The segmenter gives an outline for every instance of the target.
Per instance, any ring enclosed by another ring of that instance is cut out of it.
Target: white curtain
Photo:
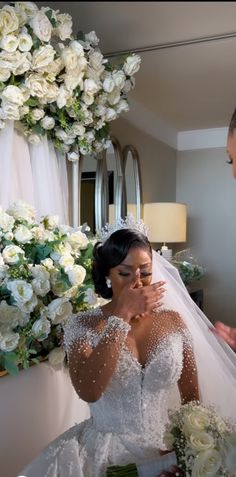
[[[7,121],[5,128],[0,133],[0,205],[5,209],[16,200],[21,199],[35,207],[38,215],[38,219],[43,215],[51,214],[59,216],[60,223],[64,224],[68,224],[68,180],[67,175],[66,160],[64,156],[56,152],[52,143],[47,140],[46,135],[38,145],[33,145],[29,144],[24,136],[14,129],[14,121]]]

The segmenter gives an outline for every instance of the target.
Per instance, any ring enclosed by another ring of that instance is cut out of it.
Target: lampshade
[[[186,228],[187,208],[186,204],[178,203],[171,203],[161,202],[159,203],[148,203],[144,204],[143,213],[143,219],[149,230],[149,238],[150,242],[157,243],[165,242],[164,243],[186,242]]]

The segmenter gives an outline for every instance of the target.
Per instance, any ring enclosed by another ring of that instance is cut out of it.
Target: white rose
[[[64,321],[72,314],[72,307],[71,303],[64,298],[58,298],[54,300],[48,305],[48,316],[54,325],[55,324],[61,323]]]
[[[99,40],[95,32],[96,31],[92,31],[86,34],[85,35],[85,41],[86,41],[93,45],[94,46],[98,45],[99,41]]]
[[[64,362],[66,355],[65,350],[64,352],[63,348],[55,348],[51,351],[50,352],[48,358],[49,363],[53,366],[57,366],[62,364]]]
[[[80,231],[77,231],[72,233],[67,237],[67,241],[75,252],[76,251],[79,249],[85,249],[87,246],[89,242],[87,235]]]
[[[24,225],[19,225],[15,230],[14,232],[15,238],[18,242],[25,243],[29,243],[32,238],[32,234],[30,230]]]
[[[87,60],[84,56],[84,52],[83,48],[79,42],[74,41],[72,42],[71,42],[69,47],[63,49],[61,55],[63,61],[67,71],[71,72],[79,67],[80,71],[84,70],[87,64]]]
[[[72,152],[67,154],[67,159],[72,162],[75,162],[79,160],[79,154],[75,152]]]
[[[74,123],[73,124],[72,129],[73,133],[77,136],[84,137],[86,130],[84,126],[81,124],[76,122]]]
[[[99,89],[99,85],[92,79],[85,79],[84,84],[84,92],[90,95],[95,95]]]
[[[82,101],[88,106],[89,106],[94,103],[94,96],[90,94],[88,94],[84,92],[81,97]]]
[[[51,38],[52,29],[52,25],[47,17],[42,11],[38,11],[31,19],[29,23],[32,28],[34,33],[41,41],[45,42],[49,42]]]
[[[103,82],[103,88],[105,92],[110,93],[111,93],[111,92],[115,86],[115,83],[111,75],[110,75],[108,76],[107,77]]]
[[[189,437],[189,441],[191,445],[192,448],[197,451],[203,451],[208,449],[212,449],[214,446],[214,439],[211,435],[206,433],[207,432],[200,431],[192,432],[190,436]]]
[[[112,92],[108,94],[108,101],[110,105],[114,105],[118,103],[119,103],[120,99],[120,89],[116,87],[115,87]]]
[[[4,352],[9,352],[15,350],[18,345],[20,337],[21,336],[17,333],[12,332],[8,331],[10,332],[4,333],[2,336],[0,333],[0,349]]]
[[[45,98],[43,98],[43,103],[51,103],[57,100],[59,90],[58,86],[54,83],[47,83],[47,90],[45,96]]]
[[[14,52],[18,48],[19,42],[19,38],[18,38],[14,35],[7,35],[0,40],[0,47],[4,50],[8,52]]]
[[[106,110],[105,106],[104,106],[100,104],[99,103],[96,107],[95,111],[95,115],[99,117],[99,116],[103,117],[101,116],[105,116]]]
[[[13,6],[5,5],[0,11],[0,33],[3,37],[10,33],[11,33],[17,30],[19,26],[19,22]]]
[[[20,107],[19,108],[20,118],[21,118],[28,114],[29,113],[29,109],[30,109],[28,105],[24,105]]]
[[[116,111],[112,108],[107,108],[105,117],[106,121],[111,121],[116,119],[117,115]]]
[[[68,74],[63,75],[63,77],[65,84],[66,88],[70,94],[71,96],[71,91],[73,91],[78,85],[82,90],[83,84],[84,70],[81,71],[79,67],[67,73]]]
[[[197,431],[202,431],[206,429],[210,424],[210,418],[208,413],[205,409],[201,407],[202,408],[197,408],[189,411],[184,417],[183,424],[183,431],[186,435],[190,435],[192,432]]]
[[[121,99],[115,107],[117,113],[120,114],[121,112],[125,112],[129,111],[129,106],[127,100]]]
[[[44,110],[38,108],[34,108],[31,112],[31,118],[36,122],[43,118],[45,114]]]
[[[29,313],[33,312],[35,308],[38,304],[38,300],[36,294],[35,296],[34,292],[31,298],[31,299],[25,302],[17,302],[17,304],[21,311],[25,313]]]
[[[56,29],[55,28],[55,32],[59,37],[62,41],[63,41],[70,38],[72,34],[72,17],[68,14],[64,13],[62,14],[58,14],[57,17],[58,25]]]
[[[47,67],[49,65],[54,61],[55,51],[51,45],[47,45],[45,46],[40,46],[39,49],[34,51],[32,58],[32,69],[35,70],[44,71]]]
[[[32,37],[29,34],[25,33],[21,33],[19,36],[19,50],[23,52],[27,52],[31,50],[33,43]]]
[[[72,248],[70,244],[66,242],[63,244],[64,243],[60,243],[54,247],[56,248],[51,252],[50,257],[55,261],[59,261],[60,257],[64,254],[70,253],[72,252]]]
[[[3,249],[2,254],[3,258],[5,263],[10,264],[17,264],[20,259],[20,255],[24,256],[25,255],[24,250],[23,250],[19,247],[15,245],[8,245]]]
[[[222,460],[220,455],[219,452],[214,449],[210,449],[205,451],[198,454],[198,455],[194,461],[191,471],[191,476],[194,477],[215,477],[222,464]]]
[[[40,278],[36,278],[32,280],[32,285],[33,289],[37,296],[45,296],[50,290],[50,284],[49,280]]]
[[[93,290],[94,289],[89,288],[85,291],[84,302],[85,302],[89,304],[91,306],[95,305],[97,302],[97,296]]]
[[[89,63],[92,68],[100,74],[104,71],[103,61],[104,59],[102,54],[100,53],[102,52],[94,51],[89,56]]]
[[[67,267],[73,265],[74,263],[74,259],[71,254],[67,253],[67,254],[62,255],[59,260],[59,264],[63,267]]]
[[[62,58],[56,58],[58,59],[54,60],[52,64],[48,65],[48,66],[44,71],[44,75],[49,82],[51,82],[55,81],[55,78],[60,72],[64,67],[63,63],[61,59]]]
[[[1,94],[1,98],[7,102],[13,103],[13,104],[18,106],[22,106],[24,102],[24,94],[23,96],[21,89],[18,87],[13,85],[9,85],[5,87]]]
[[[21,313],[17,307],[15,306],[8,305],[6,301],[3,299],[0,303],[0,325],[4,325],[8,327],[14,328],[18,325],[19,321],[18,319],[19,313]]]
[[[4,231],[2,232],[7,232],[12,230],[15,221],[13,217],[8,214],[4,212],[0,212],[0,228]]]
[[[81,285],[84,281],[86,275],[86,271],[85,268],[80,265],[74,265],[74,266],[66,268],[66,272],[68,276],[70,282],[72,286],[77,286]]]
[[[48,336],[50,332],[51,328],[51,324],[50,324],[49,320],[45,319],[46,318],[41,318],[37,320],[36,320],[33,325],[32,328],[32,333],[35,338],[39,341],[41,341],[45,340]]]
[[[7,102],[3,100],[2,103],[2,116],[4,119],[19,120],[20,120],[20,114],[19,107],[13,103]]]
[[[25,83],[26,87],[30,90],[32,96],[35,96],[41,98],[45,98],[47,93],[47,91],[48,83],[44,77],[39,74],[35,73],[32,73],[26,78]]]
[[[49,230],[52,230],[58,227],[59,220],[59,216],[57,215],[47,215],[43,217],[42,221],[45,228]]]
[[[123,69],[126,75],[131,76],[133,75],[139,70],[141,61],[141,57],[135,54],[133,54],[127,58],[123,67]]]
[[[40,265],[36,265],[31,268],[31,272],[33,277],[38,279],[47,280],[50,278],[50,274],[49,273],[45,267],[46,267],[45,263],[53,263],[51,259],[46,259],[42,261]],[[42,264],[43,262],[43,266]]]
[[[28,2],[16,2],[15,5],[15,9],[17,13],[17,15],[22,14],[24,14],[25,22],[30,19],[37,13],[38,9],[37,5],[35,3],[26,1]]]
[[[59,109],[60,109],[66,105],[69,99],[70,101],[71,97],[71,93],[65,89],[64,85],[61,85],[59,88],[58,93],[58,97],[57,95],[56,102]]]
[[[43,264],[44,267],[49,270],[53,268],[54,267],[53,262],[54,261],[50,258],[47,258],[43,260],[42,259],[41,264]]]
[[[27,302],[32,299],[33,293],[33,289],[30,283],[25,282],[27,281],[22,280],[18,279],[20,280],[14,280],[10,281],[7,283],[7,287],[11,292],[12,295],[17,303],[18,304],[23,304]]]
[[[32,144],[36,145],[40,143],[41,141],[41,137],[38,135],[33,133],[28,135],[28,140],[30,144]]]
[[[121,70],[117,71],[115,71],[112,73],[112,77],[115,84],[119,89],[122,89],[124,86],[126,81],[126,77],[123,71]]]
[[[36,217],[36,213],[35,209],[31,205],[26,203],[22,200],[19,200],[15,202],[7,209],[7,213],[15,218],[15,219],[20,220],[25,220],[30,223],[34,221]]]
[[[135,85],[135,81],[133,77],[132,79],[132,83],[129,79],[126,80],[124,85],[122,89],[123,92],[127,94],[134,86]]]
[[[41,126],[45,129],[48,130],[53,129],[55,125],[55,121],[53,117],[45,116],[40,122]]]
[[[10,77],[11,76],[11,72],[10,71],[5,69],[1,69],[0,72],[0,81],[3,82],[7,81]]]
[[[13,66],[12,71],[14,75],[23,75],[25,72],[30,70],[31,66],[31,54],[27,52],[22,53],[18,52],[14,52],[20,54],[20,58],[18,62],[14,65]]]

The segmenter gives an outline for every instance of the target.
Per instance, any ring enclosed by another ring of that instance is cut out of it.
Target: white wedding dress
[[[44,450],[40,456],[24,469],[20,475],[27,477],[105,477],[107,465],[125,465],[129,463],[141,464],[159,457],[158,449],[164,449],[163,440],[163,434],[168,418],[168,402],[172,389],[175,389],[181,374],[183,357],[183,347],[188,345],[188,336],[182,332],[173,332],[166,336],[158,345],[150,347],[150,351],[145,367],[140,364],[125,344],[120,354],[116,369],[105,391],[99,400],[89,404],[91,415],[89,419],[73,427],[54,441]],[[70,335],[84,337],[96,347],[100,338],[99,334],[92,332],[89,326],[90,316],[93,321],[101,319],[102,311],[98,308],[94,319],[94,311],[85,313],[73,317],[68,333],[70,341]]]

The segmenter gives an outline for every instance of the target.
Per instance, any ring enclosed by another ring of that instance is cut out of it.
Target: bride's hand
[[[129,284],[123,288],[116,302],[116,306],[114,310],[114,314],[121,317],[126,321],[129,322],[132,317],[150,312],[154,309],[161,305],[161,300],[165,292],[163,286],[165,283],[164,281],[160,281],[149,285],[142,286],[138,286],[138,282],[135,282],[131,285]]]

